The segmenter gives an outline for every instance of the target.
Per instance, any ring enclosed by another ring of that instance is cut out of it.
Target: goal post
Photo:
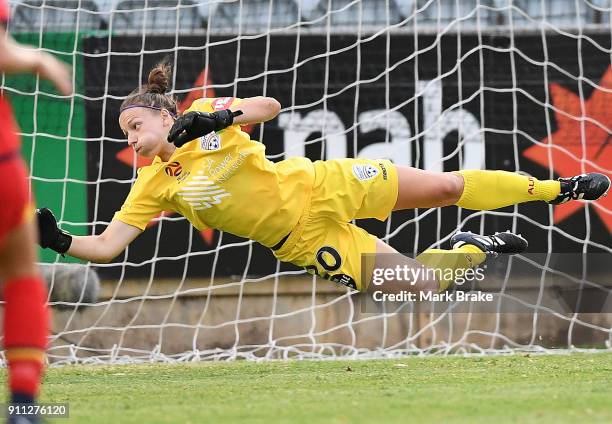
[[[52,207],[62,226],[76,234],[99,234],[121,206],[144,160],[135,157],[118,125],[118,107],[129,92],[144,81],[151,66],[166,58],[173,66],[172,90],[183,110],[197,97],[246,97],[264,95],[278,99],[283,108],[275,120],[243,129],[262,142],[271,161],[302,155],[314,160],[348,157],[390,158],[394,163],[435,171],[466,169],[503,169],[548,179],[594,171],[612,176],[611,120],[607,105],[612,98],[610,3],[605,1],[433,0],[258,0],[254,1],[138,0],[10,0],[11,16],[7,32],[19,40],[55,54],[72,65],[76,96],[62,99],[47,83],[31,77],[3,77],[2,88],[11,98],[21,130],[23,149],[38,205]],[[612,348],[612,274],[604,265],[612,253],[612,200],[589,204],[579,202],[555,207],[536,202],[484,213],[452,208],[396,212],[385,222],[365,220],[356,223],[402,252],[413,257],[429,247],[445,247],[457,228],[483,233],[512,229],[529,239],[529,255],[497,264],[496,283],[481,289],[497,296],[492,309],[420,309],[416,307],[369,309],[345,287],[313,277],[297,267],[278,262],[266,247],[216,230],[196,231],[182,216],[167,212],[154,219],[144,233],[111,264],[87,264],[101,279],[96,303],[62,302],[54,314],[49,360],[57,363],[90,362],[180,361],[218,359],[390,357],[403,354],[492,353],[534,350]],[[42,261],[60,265],[70,259],[42,251]]]

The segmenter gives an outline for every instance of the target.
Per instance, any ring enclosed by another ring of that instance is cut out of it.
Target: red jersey
[[[19,155],[19,149],[20,145],[17,133],[18,128],[13,115],[11,106],[0,89],[0,200],[5,207],[0,208],[0,247],[4,244],[5,238],[11,231],[33,216],[30,202],[26,168]],[[0,25],[4,27],[8,17],[8,5],[6,0],[0,0]]]
[[[16,135],[18,128],[14,118],[10,105],[2,92],[0,92],[0,156],[2,156],[9,152],[17,150],[19,147],[18,137]],[[0,0],[0,25],[4,25],[8,21],[9,13],[8,4],[6,0]]]
[[[17,135],[18,128],[12,113],[12,109],[7,99],[0,95],[0,157],[10,152],[18,150],[20,147],[19,139]]]
[[[4,0],[0,0],[0,23],[5,23],[8,21],[9,13],[8,3]]]

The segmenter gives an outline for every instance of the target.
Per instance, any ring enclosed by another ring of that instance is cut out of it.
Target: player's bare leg
[[[0,280],[6,281],[32,275],[37,275],[39,271],[36,264],[37,258],[36,246],[37,232],[33,219],[12,230],[6,237],[3,244],[0,248]]]
[[[433,172],[407,166],[399,165],[396,166],[398,177],[398,197],[395,205],[394,210],[441,207],[455,204],[461,196],[464,186],[464,181],[460,174],[452,172]]]

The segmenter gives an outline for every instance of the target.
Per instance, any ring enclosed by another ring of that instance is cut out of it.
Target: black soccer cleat
[[[31,415],[9,415],[6,422],[8,424],[42,424],[42,422],[37,416]]]
[[[606,175],[599,173],[587,173],[568,178],[559,178],[561,185],[561,193],[553,200],[548,203],[555,205],[565,203],[571,200],[596,200],[607,195],[610,185],[610,180]]]
[[[508,254],[517,254],[525,251],[528,246],[528,242],[520,235],[515,234],[509,231],[496,233],[488,236],[478,235],[471,232],[465,232],[459,231],[451,237],[450,242],[453,249],[460,247],[467,244],[474,245],[489,255],[496,256],[501,253]]]
[[[10,401],[14,408],[10,409],[5,407],[7,414],[8,412],[6,423],[9,424],[43,424],[38,413],[34,414],[31,412],[37,412],[35,409],[37,404],[33,396],[23,393],[15,392],[11,394],[11,399]]]

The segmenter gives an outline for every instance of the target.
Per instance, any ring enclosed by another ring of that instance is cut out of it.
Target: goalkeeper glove
[[[233,124],[234,117],[242,115],[243,111],[233,111],[226,109],[212,113],[202,112],[190,112],[177,118],[170,131],[168,137],[168,141],[179,147],[192,140],[205,135],[213,131],[219,131]]]
[[[72,241],[72,236],[58,227],[56,219],[51,210],[47,208],[36,209],[36,214],[38,222],[39,234],[39,243],[42,248],[50,248],[58,253],[63,254],[69,249]]]

